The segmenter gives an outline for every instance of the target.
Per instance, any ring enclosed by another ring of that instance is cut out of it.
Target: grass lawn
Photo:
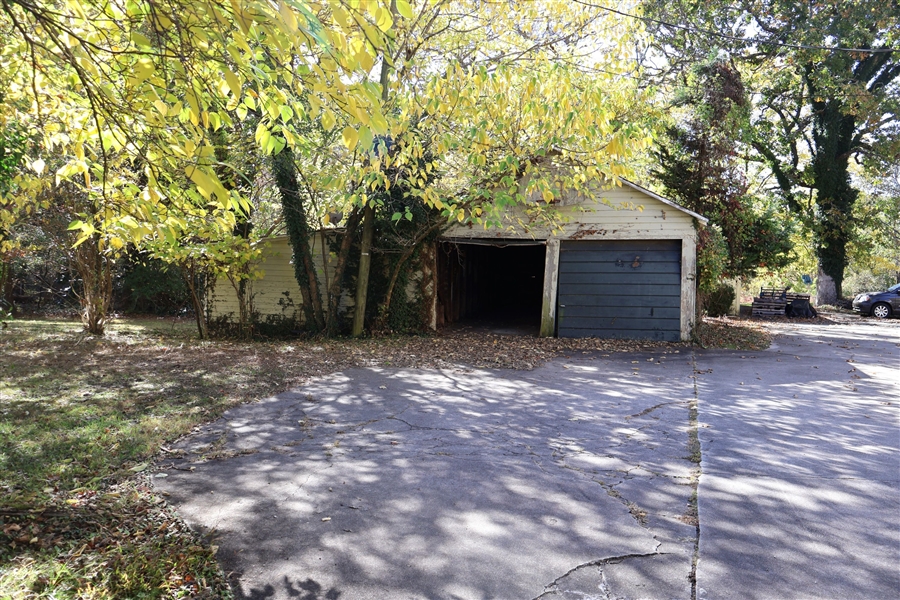
[[[310,378],[356,366],[437,367],[466,364],[478,367],[531,368],[561,352],[620,351],[651,347],[663,352],[684,352],[682,344],[642,343],[624,341],[535,339],[469,331],[442,336],[320,341],[245,342],[197,340],[191,320],[153,319],[115,321],[102,338],[83,335],[79,322],[55,320],[16,320],[0,331],[0,600],[30,599],[219,598],[231,596],[225,578],[215,562],[215,549],[203,543],[179,521],[148,483],[154,459],[165,452],[165,445],[237,404],[259,399],[306,382]],[[764,332],[731,324],[721,338],[729,344],[768,344]]]
[[[253,380],[258,370],[252,363],[207,369],[201,356],[215,347],[193,341],[190,326],[153,321],[117,323],[103,340],[80,334],[80,323],[63,321],[14,321],[0,336],[0,540],[0,598],[69,598],[222,597],[230,594],[211,550],[198,542],[152,492],[142,474],[163,443],[186,433],[197,423],[213,418],[227,408],[248,398],[247,389],[253,384],[255,394],[267,387]]]

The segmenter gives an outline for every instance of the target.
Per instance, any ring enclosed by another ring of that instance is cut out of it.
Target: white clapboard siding
[[[263,274],[262,278],[248,282],[253,296],[253,308],[263,320],[268,316],[302,319],[302,296],[294,274],[294,266],[292,262],[292,251],[288,236],[280,236],[271,239],[263,254],[259,267]],[[236,320],[239,313],[237,295],[229,278],[223,277],[217,280],[209,300],[210,314],[213,319],[227,315]],[[324,300],[326,282],[321,235],[315,234],[313,245],[313,258]],[[340,305],[344,307],[353,305],[352,299],[345,294]],[[332,275],[334,270],[333,257],[329,255],[328,264],[328,276]],[[292,302],[293,306],[283,307],[279,302],[286,304]]]
[[[557,209],[564,222],[562,230],[553,233],[545,226],[537,225],[526,229],[517,225],[519,219],[527,222],[527,217],[521,209],[510,209],[505,219],[504,226],[487,228],[477,225],[456,225],[442,236],[446,239],[501,239],[520,238],[547,239],[599,239],[614,240],[637,239],[682,239],[695,237],[694,220],[703,218],[631,183],[626,182],[621,186],[598,190],[594,197],[564,197],[558,204]]]

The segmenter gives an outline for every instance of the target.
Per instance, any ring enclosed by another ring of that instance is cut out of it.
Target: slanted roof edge
[[[704,224],[708,223],[709,219],[680,205],[673,201],[659,195],[652,191],[629,180],[620,177],[619,179],[626,185],[638,191],[648,195],[659,201],[664,203],[697,219]]]

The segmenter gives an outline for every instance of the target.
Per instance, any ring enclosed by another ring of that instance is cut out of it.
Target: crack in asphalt
[[[311,471],[303,482],[299,484],[293,484],[293,487],[297,490],[302,490],[312,477],[326,470],[333,468],[335,466],[330,462],[325,462],[322,466],[312,470]],[[293,496],[293,493],[285,495],[282,499],[282,501],[286,501]]]
[[[639,417],[644,416],[660,408],[668,405],[677,404],[683,404],[683,401],[672,401],[658,404],[654,406],[648,408],[638,413],[631,415],[625,416],[626,420]],[[639,430],[644,428],[642,426]]]
[[[430,427],[413,424],[396,416],[389,416],[383,420],[393,420],[404,424],[409,427],[408,431],[438,431],[452,433],[472,433],[474,430],[469,429]]]
[[[545,586],[545,591],[532,600],[539,600],[545,597],[549,594],[557,593],[560,581],[570,576],[581,569],[591,567],[601,567],[601,573],[603,565],[618,564],[628,559],[637,558],[647,558],[667,555],[671,553],[654,551],[655,552],[640,554],[630,554],[601,558],[577,565]],[[610,591],[607,583],[606,590],[601,589],[609,599],[610,597]],[[605,575],[602,575],[602,582],[606,584]],[[661,544],[657,543],[657,551]]]
[[[663,543],[655,533],[652,538],[656,541],[656,550],[651,554],[631,554],[598,559],[575,566],[546,586],[544,591],[534,599],[548,598],[551,594],[566,593],[588,598],[603,598],[609,600],[615,597],[602,568],[604,565],[615,564],[631,558],[644,558],[669,554],[657,552]],[[632,472],[638,470],[646,471],[653,478],[679,479],[684,477],[671,476],[665,473],[658,473],[642,464],[626,461],[627,468],[612,471],[613,477],[601,477],[595,472],[570,464],[568,460],[571,456],[584,455],[595,455],[592,451],[579,447],[574,448],[567,444],[567,439],[563,438],[549,444],[551,463],[562,469],[571,471],[587,477],[593,482],[599,485],[612,497],[616,499],[626,508],[637,523],[646,529],[650,529],[645,517],[640,519],[641,508],[615,488],[629,479]],[[559,583],[578,570],[597,566],[600,570],[600,582],[598,588],[602,596],[596,596],[577,591],[559,590]],[[688,401],[683,400],[660,403],[635,414],[626,416],[625,419],[639,418],[663,407],[673,405],[688,405],[689,409],[688,435],[695,435],[698,430],[697,415],[697,403],[699,394],[696,375],[697,371],[696,358],[692,352],[691,363],[694,372],[692,396]],[[691,582],[691,600],[697,600],[696,569],[699,550],[699,540],[700,530],[698,518],[689,578]],[[620,443],[614,445],[610,448],[620,448],[636,442],[638,446],[651,450],[656,446],[647,442],[633,439],[635,434],[627,434]],[[688,484],[697,490],[699,473],[699,466],[694,469],[695,475]],[[647,424],[636,428],[636,433],[653,429],[653,424]],[[665,439],[672,439],[670,435],[664,431]]]
[[[692,483],[693,491],[692,497],[696,514],[696,532],[691,567],[689,578],[691,582],[691,600],[697,600],[698,587],[697,582],[697,565],[700,558],[700,544],[701,526],[699,508],[699,479],[702,473],[702,449],[699,438],[699,389],[696,376],[693,380],[693,390],[694,396],[689,409],[689,451],[693,452],[696,444],[697,459],[694,479]],[[691,353],[691,363],[694,373],[698,373],[696,358],[696,353],[692,348]]]

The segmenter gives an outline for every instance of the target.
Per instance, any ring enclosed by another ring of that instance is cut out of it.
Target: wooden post
[[[699,305],[697,298],[697,288],[696,240],[692,237],[684,237],[681,241],[682,262],[681,269],[681,322],[680,333],[682,341],[690,341],[692,330],[696,323],[697,316],[696,312]]]
[[[740,316],[740,312],[742,289],[742,282],[740,278],[736,277],[730,282],[734,291],[735,297],[731,307],[730,308],[730,314],[736,316]]]
[[[556,310],[556,299],[557,295],[560,249],[560,239],[549,239],[546,244],[542,310],[541,315],[540,337],[553,337],[555,332]]]

